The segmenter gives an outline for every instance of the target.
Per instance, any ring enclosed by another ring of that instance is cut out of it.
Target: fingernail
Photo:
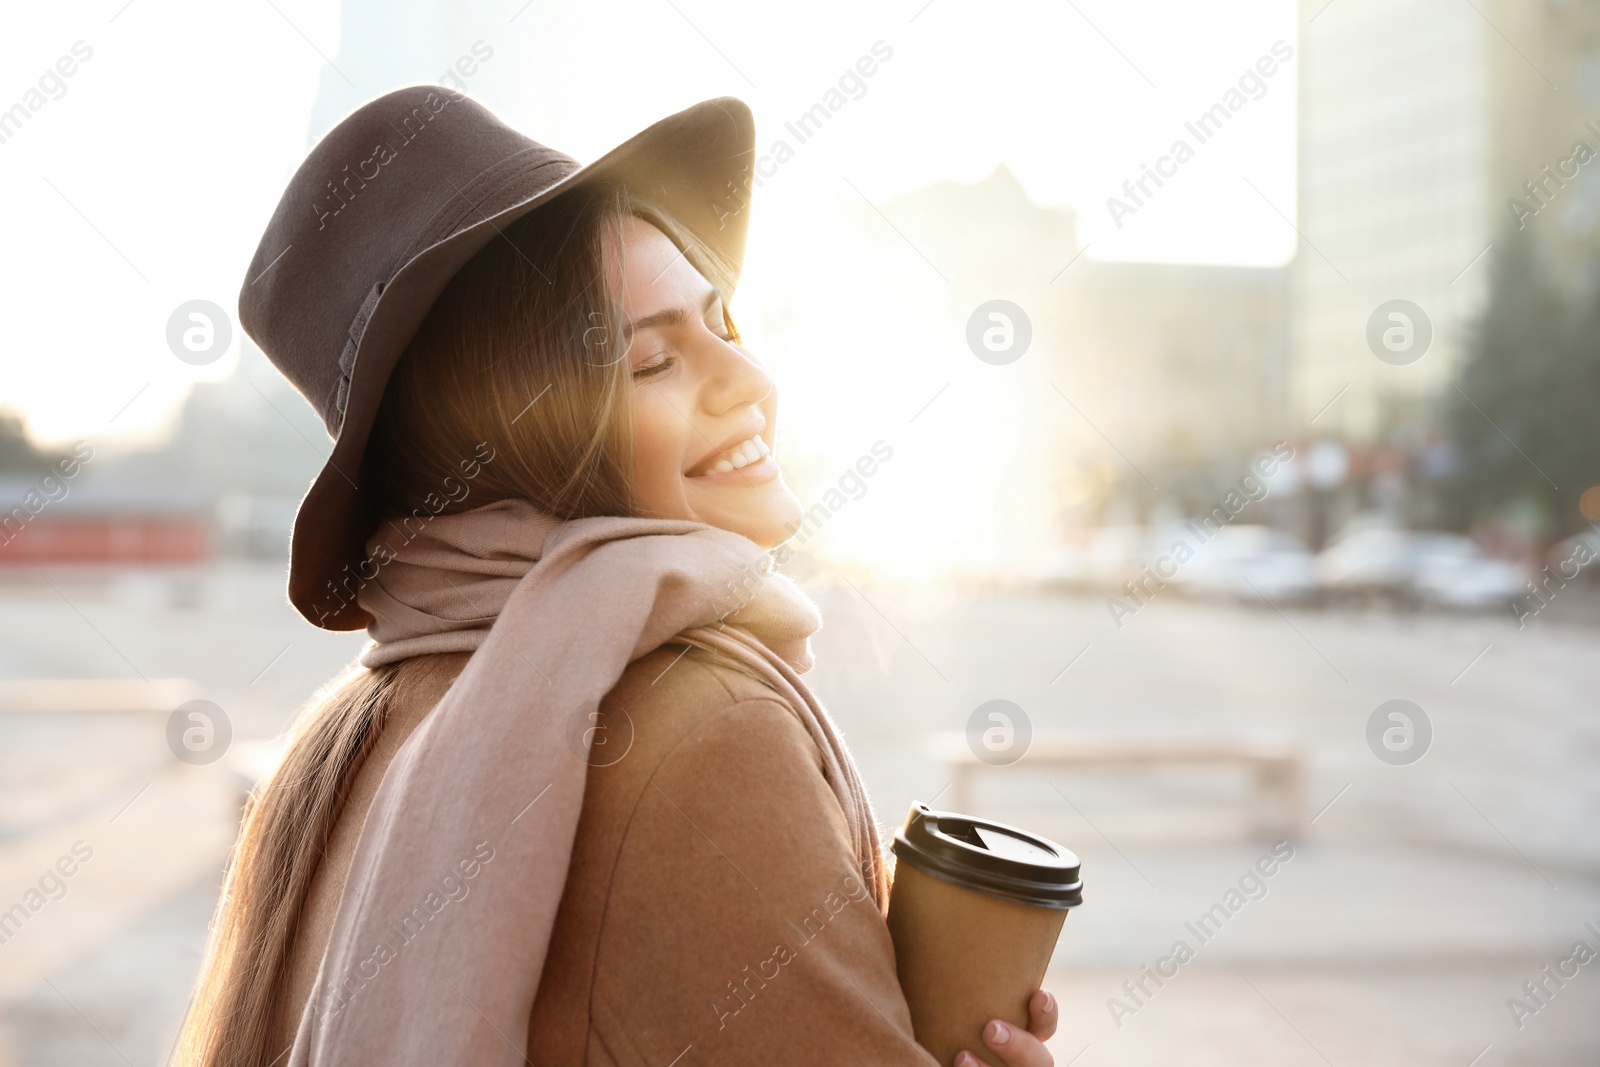
[[[1055,1011],[1056,1007],[1056,1002],[1052,993],[1046,991],[1045,997],[1044,1012],[1049,1013]]]
[[[955,1063],[955,1067],[978,1067],[978,1062],[974,1056],[966,1051],[962,1051],[957,1057]]]
[[[990,1043],[997,1045],[1006,1044],[1010,1039],[1011,1035],[1009,1027],[998,1021],[994,1021],[990,1024],[989,1039]]]

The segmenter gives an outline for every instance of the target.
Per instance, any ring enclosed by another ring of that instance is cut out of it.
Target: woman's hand
[[[1030,1027],[1026,1032],[998,1019],[989,1021],[982,1034],[986,1047],[1008,1067],[1053,1067],[1053,1057],[1042,1043],[1054,1035],[1058,1020],[1058,1005],[1052,994],[1040,989],[1029,1001]],[[983,1062],[970,1052],[963,1050],[955,1056],[954,1067],[983,1067]]]

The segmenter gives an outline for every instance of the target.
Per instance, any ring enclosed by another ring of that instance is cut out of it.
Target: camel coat
[[[914,1041],[887,928],[856,871],[843,812],[823,776],[821,755],[794,712],[769,686],[711,652],[668,645],[632,663],[601,705],[609,723],[632,722],[633,740],[620,760],[607,755],[590,767],[571,865],[530,1024],[526,1057],[539,1067],[710,1067],[714,1065],[926,1065],[934,1061]],[[331,927],[361,824],[389,761],[467,663],[467,653],[422,656],[403,665],[403,685],[369,757],[359,770],[311,890],[292,952],[287,990],[274,1027],[276,1048],[291,1044]],[[608,743],[626,743],[613,725]]]

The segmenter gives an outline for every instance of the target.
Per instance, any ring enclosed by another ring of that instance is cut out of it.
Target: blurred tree
[[[1461,519],[1471,522],[1518,500],[1535,504],[1554,521],[1553,535],[1561,536],[1585,525],[1576,503],[1585,489],[1600,482],[1600,309],[1592,299],[1576,300],[1564,295],[1557,272],[1530,232],[1510,230],[1496,243],[1488,300],[1470,332],[1458,378],[1443,395],[1446,425],[1461,459],[1454,487]]]
[[[47,462],[47,458],[27,440],[24,419],[16,412],[0,409],[0,471],[23,471],[32,472]]]

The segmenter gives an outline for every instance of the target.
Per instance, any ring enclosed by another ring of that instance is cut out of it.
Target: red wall
[[[199,518],[122,516],[55,518],[41,515],[17,533],[15,522],[0,527],[0,566],[66,563],[195,563],[208,559],[210,547],[208,521]]]

